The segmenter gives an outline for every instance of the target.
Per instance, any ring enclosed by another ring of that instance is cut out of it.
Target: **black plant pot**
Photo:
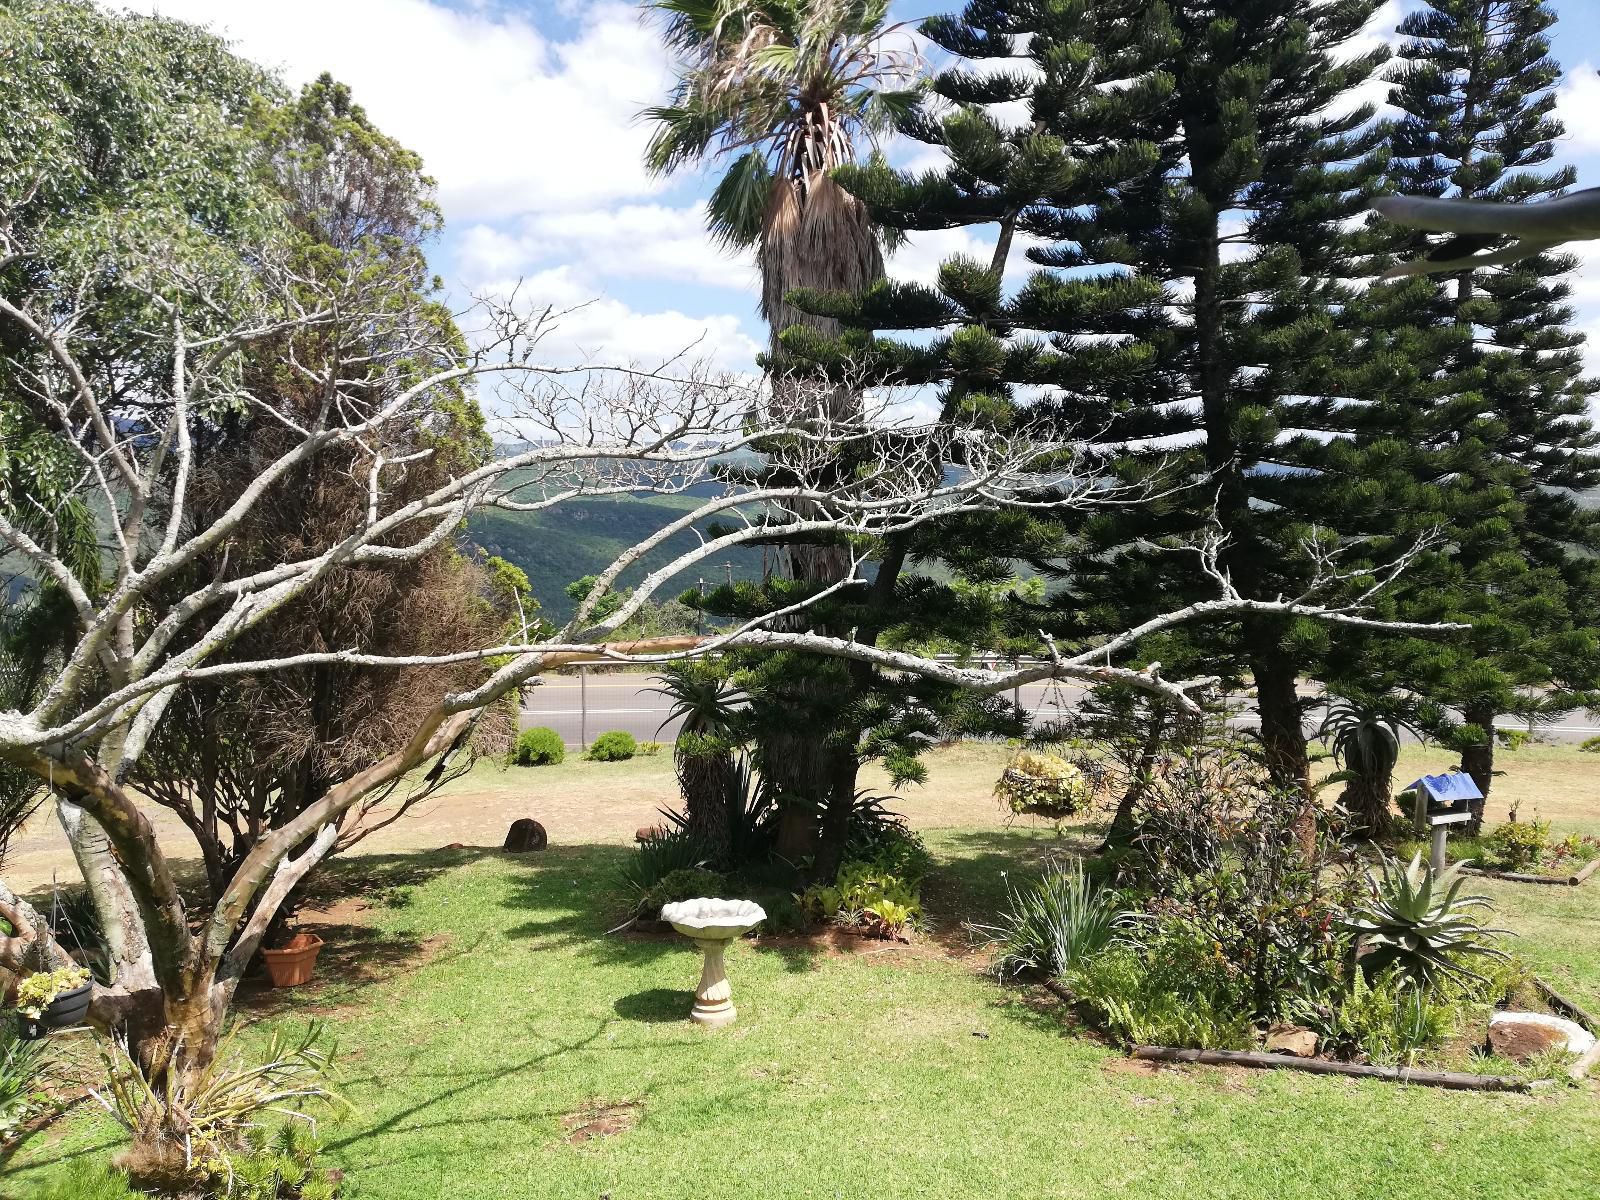
[[[49,1030],[67,1028],[83,1024],[87,1014],[91,998],[92,982],[88,982],[68,991],[60,993],[46,1006],[39,1018],[33,1019],[19,1013],[19,1034],[25,1040],[36,1040],[46,1036]]]

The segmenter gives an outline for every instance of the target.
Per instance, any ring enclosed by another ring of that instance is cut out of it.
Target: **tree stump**
[[[521,818],[512,823],[503,846],[504,851],[510,853],[523,853],[547,849],[548,841],[547,832],[539,822],[531,818]]]

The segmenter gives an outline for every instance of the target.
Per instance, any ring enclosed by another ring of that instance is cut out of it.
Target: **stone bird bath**
[[[703,955],[702,973],[690,1016],[695,1022],[708,1027],[727,1025],[736,1019],[736,1010],[731,1000],[731,988],[726,974],[724,957],[726,946],[764,920],[766,915],[760,906],[751,901],[697,898],[664,905],[661,910],[661,919],[667,922],[679,933],[697,943]]]

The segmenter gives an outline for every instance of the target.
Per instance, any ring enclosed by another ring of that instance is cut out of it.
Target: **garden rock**
[[[1313,1031],[1304,1027],[1286,1024],[1273,1024],[1268,1031],[1265,1048],[1268,1052],[1281,1053],[1307,1058],[1315,1056],[1318,1043],[1318,1035]]]
[[[665,837],[670,833],[666,825],[659,824],[638,827],[635,833],[635,841],[641,843]]]
[[[505,840],[503,851],[510,853],[523,853],[535,851],[543,851],[548,845],[547,833],[543,825],[531,818],[522,818],[513,822]]]
[[[1549,1049],[1561,1049],[1581,1055],[1596,1044],[1595,1036],[1573,1021],[1545,1014],[1520,1012],[1497,1012],[1490,1018],[1488,1034],[1490,1048],[1499,1055],[1524,1063]]]

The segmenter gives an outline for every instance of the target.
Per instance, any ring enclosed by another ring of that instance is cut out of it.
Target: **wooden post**
[[[588,744],[587,735],[587,664],[579,664],[580,684],[580,749],[586,753]]]

